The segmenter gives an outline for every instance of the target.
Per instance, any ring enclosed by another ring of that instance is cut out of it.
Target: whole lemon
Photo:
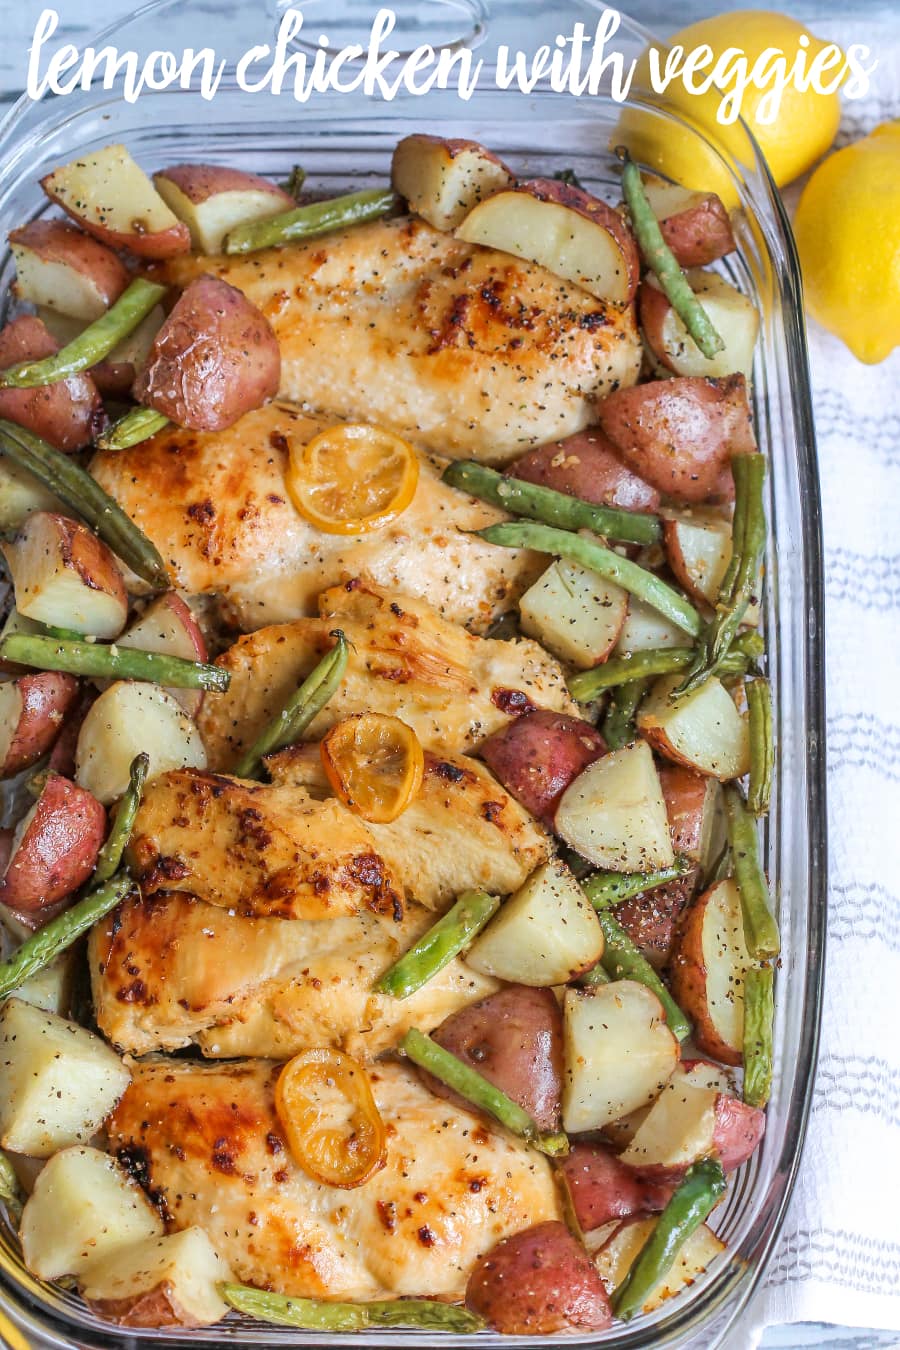
[[[781,187],[807,170],[831,147],[841,118],[839,93],[819,94],[814,89],[798,90],[792,81],[784,90],[776,118],[770,122],[759,121],[760,104],[769,88],[746,87],[741,100],[740,114],[756,138],[777,184]],[[789,69],[802,49],[801,38],[806,39],[806,69],[829,44],[814,37],[800,22],[778,13],[764,10],[739,10],[700,20],[667,39],[667,47],[681,46],[686,54],[703,45],[712,49],[713,56],[705,70],[708,75],[719,56],[733,48],[743,52],[751,71],[756,60],[773,49],[783,53]],[[624,109],[618,134],[635,156],[688,188],[717,191],[729,207],[735,205],[738,197],[721,165],[690,130],[643,115],[639,109]],[[723,125],[716,120],[721,98],[714,92],[694,94],[676,77],[660,97],[716,142],[725,154],[744,164],[751,160],[747,138],[739,124]],[[844,59],[836,52],[834,62],[823,74],[822,83],[831,84],[840,74]],[[739,74],[729,61],[730,77],[719,86],[723,94],[734,88]],[[637,71],[638,84],[648,84],[649,62],[645,55]]]
[[[803,271],[807,307],[812,317],[843,340],[860,362],[878,363],[900,344],[900,121],[881,126],[864,139],[834,153],[817,168],[804,189],[796,213],[794,229]]]

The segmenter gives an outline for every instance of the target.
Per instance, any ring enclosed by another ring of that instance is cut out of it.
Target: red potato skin
[[[233,425],[243,414],[261,406],[276,394],[280,383],[280,349],[268,320],[239,290],[216,278],[203,274],[186,288],[155,338],[145,366],[136,379],[133,393],[137,401],[153,408],[184,428],[202,431],[219,431]]]
[[[682,268],[702,267],[734,251],[737,247],[728,213],[720,198],[715,194],[707,194],[701,201],[661,221],[660,228],[664,239]]]
[[[676,853],[684,855],[695,861],[699,860],[705,809],[710,786],[710,779],[682,765],[671,763],[664,763],[657,766],[671,833],[673,847]]]
[[[478,753],[501,783],[521,805],[550,827],[560,798],[569,785],[587,766],[606,753],[607,748],[602,736],[591,724],[578,718],[545,710],[532,710],[515,719],[481,743]]]
[[[634,1169],[621,1162],[610,1149],[599,1144],[576,1143],[558,1167],[569,1195],[576,1220],[585,1233],[597,1228],[612,1220],[659,1212],[664,1208],[671,1194],[670,1185],[643,1180]]]
[[[608,439],[599,428],[593,427],[560,441],[541,446],[527,453],[509,467],[508,471],[511,476],[599,505],[634,511],[656,511],[660,501],[659,493],[623,463]]]
[[[22,676],[14,682],[21,699],[18,722],[0,769],[0,777],[11,777],[36,763],[54,744],[60,734],[64,719],[77,698],[79,685],[76,677],[60,672],[41,672]]]
[[[90,235],[65,221],[57,219],[38,219],[9,233],[9,243],[34,251],[42,261],[57,263],[90,277],[107,306],[113,305],[131,281],[128,271],[115,253]]]
[[[675,368],[664,342],[664,327],[671,305],[666,295],[656,287],[644,281],[639,288],[638,297],[638,306],[639,322],[648,346],[661,365],[674,372]]]
[[[572,185],[556,179],[538,178],[519,182],[513,190],[526,193],[544,202],[554,203],[575,211],[602,227],[613,237],[621,252],[627,277],[627,293],[623,304],[630,304],[635,297],[640,277],[640,257],[637,243],[630,229],[620,213],[607,203]]]
[[[723,378],[683,377],[653,381],[611,393],[597,403],[596,412],[602,428],[627,464],[669,498],[684,504],[705,502],[723,492],[725,474],[731,479],[729,464],[733,455],[757,450],[744,377],[737,373]]]
[[[59,774],[66,778],[73,778],[76,770],[76,750],[78,738],[84,718],[97,696],[97,691],[84,686],[81,690],[77,701],[64,718],[61,730],[52,748],[47,764],[48,771]]]
[[[90,444],[105,426],[107,420],[97,386],[88,374],[82,373],[50,385],[27,389],[0,389],[0,416],[23,426],[61,451],[74,452]],[[0,330],[0,369],[4,370],[22,361],[43,359],[56,353],[60,347],[40,319],[24,314]]]
[[[684,912],[669,969],[671,991],[674,998],[694,1023],[693,1041],[699,1051],[724,1064],[739,1067],[743,1061],[741,1052],[731,1047],[721,1039],[710,1016],[706,999],[706,967],[704,962],[702,936],[705,907],[714,888],[710,888],[694,900]]]
[[[467,1307],[481,1315],[501,1334],[544,1336],[575,1330],[603,1330],[611,1326],[612,1318],[607,1291],[591,1259],[563,1223],[551,1220],[503,1238],[492,1250],[478,1260],[469,1278],[466,1294]]]
[[[558,1130],[560,1125],[561,1088],[563,1065],[563,1026],[559,1004],[550,989],[512,985],[451,1015],[432,1034],[434,1040],[481,1074],[530,1113],[542,1130]],[[428,1073],[422,1073],[427,1085],[437,1095],[472,1107]]]
[[[106,833],[107,822],[105,809],[89,792],[59,775],[50,775],[37,801],[32,818],[10,860],[0,884],[0,902],[26,914],[41,911],[56,904],[77,889],[91,874]]]
[[[752,1155],[764,1136],[766,1121],[765,1112],[727,1094],[719,1093],[715,1109],[714,1146],[724,1171],[729,1172],[739,1167]]]
[[[653,967],[658,970],[665,968],[671,959],[677,937],[679,922],[695,891],[699,872],[695,869],[681,878],[638,895],[615,906],[615,918]]]
[[[169,167],[153,175],[155,184],[161,179],[166,179],[176,187],[194,204],[199,204],[211,197],[227,192],[261,191],[284,203],[285,210],[295,207],[296,202],[288,193],[266,178],[231,167],[209,164],[181,163]]]

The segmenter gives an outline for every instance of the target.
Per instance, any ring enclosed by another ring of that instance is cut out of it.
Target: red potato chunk
[[[88,446],[105,425],[106,417],[97,386],[88,374],[82,373],[49,385],[24,389],[8,388],[0,389],[0,415],[27,429],[61,451],[72,452]],[[60,347],[39,318],[24,314],[6,325],[0,332],[0,369],[4,370],[23,361],[43,359],[56,353]]]
[[[42,672],[24,675],[15,680],[0,684],[0,778],[12,777],[35,764],[54,745],[62,729],[65,717],[74,704],[78,694],[78,681],[73,675],[58,672]]]
[[[9,240],[16,261],[17,278],[13,288],[19,298],[39,306],[44,304],[85,323],[98,319],[118,299],[129,283],[129,273],[115,253],[88,234],[60,219],[37,219],[10,233]]]
[[[544,445],[528,452],[510,466],[508,471],[511,476],[596,504],[636,511],[655,511],[659,505],[659,492],[622,462],[611,443],[599,428],[593,427],[559,441]]]
[[[578,718],[545,710],[534,710],[519,717],[481,743],[478,753],[498,779],[519,803],[547,825],[551,825],[558,802],[568,786],[587,766],[606,753],[606,745],[600,733],[589,723]]]
[[[184,291],[154,340],[145,364],[135,382],[134,395],[137,401],[155,409],[182,427],[203,431],[219,431],[231,426],[245,413],[261,406],[278,392],[280,377],[280,349],[268,320],[239,290],[212,276],[204,275],[192,282]]]
[[[662,1211],[671,1195],[671,1186],[646,1181],[618,1159],[610,1149],[599,1144],[576,1143],[558,1166],[566,1185],[577,1222],[585,1233],[598,1228],[612,1220]]]
[[[498,1333],[510,1335],[547,1335],[576,1330],[604,1330],[610,1326],[612,1319],[607,1291],[591,1259],[562,1222],[548,1221],[506,1237],[476,1263],[468,1282],[466,1300],[468,1307],[483,1316]]]
[[[700,503],[722,493],[731,477],[729,465],[734,454],[755,452],[756,446],[744,375],[736,374],[722,378],[682,377],[655,381],[613,392],[598,402],[596,411],[601,426],[627,465],[667,496],[683,503]]]
[[[451,1015],[432,1033],[433,1039],[503,1091],[526,1110],[543,1130],[559,1130],[563,1055],[562,1015],[551,989],[512,985]],[[427,1073],[422,1075],[434,1094],[459,1102],[461,1098]]]
[[[693,870],[683,877],[640,894],[616,906],[615,915],[617,921],[654,968],[661,969],[669,963],[674,949],[680,920],[696,889],[698,876],[697,870]]]
[[[0,902],[24,914],[39,912],[55,905],[83,884],[92,872],[106,833],[106,813],[103,807],[89,792],[59,775],[50,774],[36,803],[24,818],[14,837],[10,860],[0,883]]]

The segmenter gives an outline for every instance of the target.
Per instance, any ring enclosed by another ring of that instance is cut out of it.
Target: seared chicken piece
[[[506,1234],[561,1215],[551,1169],[545,1158],[459,1107],[433,1096],[405,1066],[384,1064],[371,1070],[373,1092],[388,1132],[387,1165],[362,1186],[345,1191],[315,1183],[293,1162],[274,1109],[273,1085],[281,1066],[252,1060],[217,1066],[165,1061],[135,1065],[133,1080],[109,1122],[110,1149],[154,1192],[178,1229],[199,1223],[240,1280],[290,1295],[353,1300],[415,1294],[461,1298],[474,1261]]]
[[[215,595],[228,622],[246,631],[315,614],[320,591],[352,576],[363,576],[382,587],[428,599],[444,618],[479,629],[512,605],[542,570],[544,559],[532,552],[502,549],[463,535],[506,518],[504,514],[442,483],[438,463],[422,456],[415,500],[394,522],[359,537],[324,533],[307,521],[293,506],[284,479],[290,447],[300,447],[335,419],[317,419],[274,404],[245,415],[233,428],[212,435],[171,427],[130,450],[97,454],[90,467],[94,476],[159,548],[172,570],[174,584],[191,595]]]
[[[206,1056],[228,1058],[243,1055],[285,1058],[310,1045],[335,1045],[367,1058],[395,1045],[411,1025],[429,1032],[451,1013],[495,990],[496,984],[455,959],[406,1001],[371,992],[373,984],[435,920],[432,913],[413,905],[399,924],[368,913],[323,920],[248,919],[181,893],[129,900],[91,931],[89,949],[95,1016],[104,1035],[122,1049],[141,1055],[157,1049],[174,1050],[197,1042]]]
[[[303,747],[296,754],[289,749],[272,758],[275,786],[192,769],[172,770],[156,777],[145,789],[129,843],[128,858],[146,896],[165,890],[184,892],[247,917],[324,919],[368,909],[400,921],[404,896],[435,910],[448,906],[462,891],[477,888],[507,895],[550,855],[547,835],[483,766],[471,760],[428,756],[422,788],[416,800],[394,821],[379,825],[367,823],[327,791],[317,747]]]
[[[479,638],[444,620],[425,602],[349,582],[320,596],[320,617],[262,629],[239,639],[217,661],[231,673],[228,692],[206,696],[197,720],[212,768],[228,770],[333,644],[330,634],[339,627],[351,643],[347,672],[337,692],[307,731],[308,739],[320,739],[332,724],[350,714],[371,711],[395,715],[413,727],[423,745],[441,752],[468,750],[530,705],[579,716],[579,708],[569,696],[560,664],[531,639],[511,642]]]
[[[400,920],[403,910],[401,882],[378,854],[365,823],[335,800],[317,801],[301,788],[273,786],[190,769],[168,771],[152,780],[145,789],[129,843],[129,860],[147,895],[163,890],[189,893],[245,916],[320,919],[357,913],[365,908]]]
[[[505,896],[523,884],[529,874],[550,856],[549,840],[540,827],[480,762],[463,756],[440,756],[426,750],[422,787],[408,807],[391,823],[366,823],[387,873],[399,878],[407,898],[433,909],[445,909],[462,891],[480,889]],[[322,767],[318,745],[293,746],[266,759],[273,782],[280,786],[295,785],[315,796],[330,798],[331,789]]]
[[[164,279],[179,286],[204,273],[221,277],[242,291],[268,318],[281,345],[281,394],[323,414],[382,425],[437,453],[504,464],[532,445],[564,438],[591,423],[593,400],[637,380],[642,354],[632,305],[620,311],[546,271],[501,252],[462,242],[416,219],[402,218],[370,223],[300,244],[241,257],[178,257],[163,266]]]

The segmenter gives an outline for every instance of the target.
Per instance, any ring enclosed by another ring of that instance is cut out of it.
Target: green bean
[[[581,703],[592,702],[608,689],[647,678],[676,673],[689,667],[695,656],[695,649],[687,647],[670,647],[635,652],[613,657],[600,665],[571,676],[567,682],[571,696]],[[733,643],[720,664],[719,673],[725,675],[742,675],[747,671],[752,659],[741,647],[739,638]]]
[[[495,524],[474,533],[488,542],[511,548],[528,548],[568,559],[617,584],[649,605],[691,636],[698,636],[702,626],[699,614],[687,599],[651,572],[597,543],[578,534],[527,521]]]
[[[612,694],[602,725],[602,734],[608,747],[613,750],[622,748],[634,740],[636,735],[635,716],[640,705],[652,682],[649,678],[627,682],[616,687]]]
[[[771,690],[766,677],[758,677],[745,684],[749,714],[750,765],[748,783],[748,805],[752,814],[757,817],[765,816],[769,812],[774,761]]]
[[[501,1090],[449,1051],[417,1029],[411,1028],[399,1043],[399,1049],[413,1061],[474,1105],[492,1116],[513,1133],[540,1151],[550,1156],[561,1156],[568,1153],[569,1145],[564,1133],[543,1133],[531,1116]]]
[[[733,555],[719,592],[715,616],[706,627],[685,680],[673,693],[676,697],[697,688],[720,670],[757,586],[765,546],[766,530],[763,496],[766,463],[763,454],[750,453],[733,456],[731,463],[735,486],[735,512],[733,526]]]
[[[8,1213],[14,1224],[18,1225],[23,1209],[22,1193],[19,1181],[11,1162],[6,1153],[0,1150],[0,1199],[6,1207]]]
[[[628,1321],[641,1310],[654,1290],[672,1267],[682,1246],[706,1219],[725,1192],[726,1184],[723,1169],[717,1160],[706,1158],[690,1167],[656,1222],[650,1236],[638,1254],[625,1278],[612,1295],[611,1303],[614,1314],[623,1321]]]
[[[689,858],[678,856],[672,866],[645,873],[620,873],[609,871],[597,871],[581,882],[582,889],[595,909],[608,909],[647,891],[679,879],[691,871],[693,865]]]
[[[40,360],[21,362],[0,373],[0,388],[29,388],[55,383],[88,369],[104,359],[122,339],[131,334],[167,292],[165,287],[137,277],[109,309],[55,354]]]
[[[609,984],[611,980],[604,967],[601,959],[592,967],[578,978],[577,983],[582,986],[588,988]]]
[[[106,431],[97,438],[96,444],[99,449],[107,451],[119,451],[128,449],[150,438],[171,423],[169,418],[151,408],[139,406],[133,409],[120,418]]]
[[[761,1108],[767,1104],[770,1094],[773,1069],[774,971],[770,965],[749,968],[744,976],[743,1099],[749,1105]]]
[[[298,200],[307,177],[307,172],[298,164],[294,164],[288,177],[281,185],[284,191],[295,200]]]
[[[0,640],[0,658],[9,660],[41,670],[55,670],[93,678],[115,678],[143,680],[171,687],[199,689],[216,692],[226,691],[230,681],[230,673],[222,667],[122,645],[60,639],[47,636],[17,633]]]
[[[780,940],[778,926],[771,910],[768,886],[759,858],[757,827],[755,821],[748,811],[741,790],[733,784],[724,788],[724,794],[729,842],[733,858],[734,877],[740,893],[745,941],[749,953],[757,959],[767,959],[777,956],[780,950]]]
[[[398,209],[401,200],[391,189],[374,189],[349,194],[299,207],[266,219],[254,221],[235,228],[225,237],[224,248],[225,254],[242,254],[310,238],[382,217]]]
[[[168,575],[164,561],[154,545],[91,476],[71,457],[63,454],[24,428],[0,418],[0,451],[20,467],[28,471],[96,531],[98,536],[140,577],[159,588],[168,587]]]
[[[257,776],[262,760],[265,756],[297,741],[337,690],[346,669],[349,647],[343,632],[335,629],[330,635],[336,639],[335,646],[325,654],[311,673],[290,698],[282,710],[263,730],[249,749],[243,754],[233,771],[239,778],[253,778]]]
[[[121,873],[94,889],[27,939],[9,959],[0,965],[0,998],[7,997],[34,975],[44,968],[122,901],[134,884],[126,873]]]
[[[218,1287],[223,1300],[235,1310],[269,1323],[305,1330],[328,1332],[348,1332],[370,1327],[405,1326],[436,1329],[458,1334],[472,1333],[484,1329],[483,1319],[463,1308],[427,1299],[407,1299],[353,1303],[287,1296],[233,1283],[224,1283]]]
[[[443,473],[443,481],[458,489],[516,515],[523,516],[548,525],[570,530],[585,528],[610,539],[647,545],[657,542],[661,536],[661,523],[657,516],[596,505],[565,493],[510,476],[473,461],[452,461]]]
[[[120,867],[123,855],[131,835],[149,768],[149,756],[142,752],[131,761],[129,785],[117,805],[109,834],[99,853],[92,880],[95,885],[111,880]]]
[[[499,898],[480,891],[470,891],[461,895],[451,909],[428,930],[374,985],[376,990],[399,999],[407,998],[431,979],[469,944],[495,914],[500,904]]]
[[[608,910],[596,909],[606,944],[601,961],[612,980],[626,979],[635,981],[645,986],[658,998],[663,1007],[669,1028],[679,1041],[683,1041],[691,1034],[691,1025],[658,974],[642,954],[629,936]]]
[[[623,162],[622,189],[628,208],[634,233],[644,260],[656,275],[665,294],[702,354],[709,360],[724,349],[724,343],[665,240],[646,194],[639,170],[623,147],[618,147],[616,153]]]

